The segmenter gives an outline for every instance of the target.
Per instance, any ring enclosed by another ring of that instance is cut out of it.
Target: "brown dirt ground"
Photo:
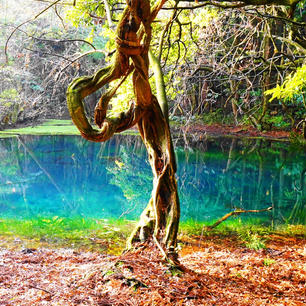
[[[0,249],[0,306],[73,305],[128,305],[160,305],[164,306],[179,305],[279,305],[306,305],[306,238],[287,238],[274,235],[267,244],[267,248],[262,250],[250,250],[234,237],[220,237],[216,236],[202,238],[198,237],[188,238],[180,254],[180,258],[184,271],[172,270],[162,261],[159,252],[152,247],[144,250],[119,256],[114,256],[90,252],[80,252],[70,249],[51,250],[47,249],[29,249],[17,250]]]
[[[289,139],[290,132],[281,130],[267,131],[260,132],[260,131],[251,126],[244,126],[226,125],[216,124],[208,125],[196,124],[192,124],[185,127],[181,127],[181,130],[190,134],[196,134],[216,136],[225,136],[248,137],[259,137],[271,139],[279,139],[277,140],[285,139]]]

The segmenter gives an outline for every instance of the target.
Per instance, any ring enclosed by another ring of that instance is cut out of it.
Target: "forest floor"
[[[231,136],[240,137],[259,138],[263,138],[279,140],[289,140],[290,132],[281,130],[260,131],[255,128],[251,126],[242,126],[219,124],[215,124],[207,125],[196,123],[180,128],[182,132],[194,135],[198,135],[200,138],[206,136],[204,135],[211,136]]]
[[[264,249],[256,250],[247,248],[235,235],[225,236],[213,235],[204,237],[195,236],[187,238],[183,242],[184,246],[180,252],[180,260],[184,270],[171,269],[162,260],[158,250],[149,249],[117,256],[94,252],[81,252],[71,249],[32,249],[12,250],[4,248],[0,249],[0,306],[73,305],[116,305],[128,306],[155,305],[159,306],[186,305],[287,305],[306,305],[306,237],[288,237],[277,235],[271,235]]]

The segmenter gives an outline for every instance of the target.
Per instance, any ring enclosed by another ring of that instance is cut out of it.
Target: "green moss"
[[[73,218],[62,218],[58,216],[51,218],[19,219],[0,219],[0,234],[3,246],[13,247],[16,243],[25,247],[36,247],[48,245],[50,247],[73,247],[77,249],[96,250],[101,250],[105,252],[117,254],[121,252],[125,245],[125,241],[134,226],[134,222],[121,219],[119,220],[101,220],[77,217]]]
[[[20,135],[80,135],[80,133],[76,127],[71,120],[60,120],[52,119],[45,122],[41,124],[36,126],[32,126],[16,129],[8,129],[0,132],[0,138],[8,137],[12,137]],[[138,135],[138,131],[134,130],[129,130],[122,134],[129,135]]]
[[[268,267],[269,266],[270,266],[276,263],[276,260],[269,258],[265,258],[263,261],[263,265]]]
[[[78,217],[72,218],[62,218],[57,216],[52,218],[18,219],[0,219],[0,247],[17,248],[33,248],[46,247],[50,248],[67,247],[79,250],[108,252],[110,254],[120,254],[125,247],[126,240],[135,226],[135,221],[131,221],[122,219],[94,219]],[[296,237],[306,237],[306,225],[284,225],[280,226],[275,229],[260,224],[258,220],[243,222],[238,218],[222,223],[212,231],[205,231],[206,223],[198,223],[194,221],[187,221],[180,224],[179,236],[209,236],[213,235],[222,236],[236,235],[248,248],[257,249],[264,248],[266,240],[269,240],[269,235],[277,234],[285,236]]]
[[[256,250],[265,249],[266,247],[266,239],[262,237],[264,236],[255,232],[255,233],[250,230],[247,230],[247,231],[240,234],[239,236],[240,240],[244,242],[245,246],[250,249]]]
[[[306,225],[298,225],[288,224],[280,225],[274,228],[262,224],[262,220],[254,218],[247,220],[242,221],[242,218],[235,218],[231,220],[227,220],[212,230],[207,230],[206,227],[214,223],[214,221],[208,223],[200,222],[196,222],[192,220],[185,221],[180,223],[180,235],[209,235],[213,234],[222,235],[230,235],[234,234],[239,236],[243,240],[248,241],[243,237],[250,237],[250,241],[256,240],[254,235],[259,236],[264,236],[268,235],[277,234],[294,237],[297,236],[301,236],[306,237]]]
[[[2,131],[0,131],[0,138],[11,138],[19,136],[17,135],[11,134],[13,135],[9,134],[2,134]]]
[[[80,134],[76,127],[73,124],[71,120],[49,120],[40,125],[27,127],[18,129],[11,129],[5,130],[0,132],[0,137],[6,136],[11,135],[9,136],[26,135],[78,135]]]

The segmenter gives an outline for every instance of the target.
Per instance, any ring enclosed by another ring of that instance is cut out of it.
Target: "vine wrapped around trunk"
[[[146,242],[153,239],[158,246],[168,259],[175,263],[177,259],[176,252],[177,236],[180,212],[175,175],[176,167],[175,159],[168,121],[164,115],[157,99],[152,93],[148,79],[149,75],[148,71],[149,65],[148,53],[151,37],[151,23],[166,0],[162,0],[151,9],[149,0],[131,0],[124,11],[117,28],[116,49],[113,62],[110,66],[100,69],[92,76],[87,76],[75,79],[69,86],[67,92],[67,98],[68,108],[73,121],[83,137],[91,141],[101,142],[109,139],[113,134],[127,129],[137,124],[142,138],[147,150],[154,178],[152,196],[147,207],[142,214],[138,224],[127,242],[127,246],[130,250],[136,241]],[[108,103],[123,82],[130,73],[133,73],[133,88],[136,102],[131,104],[128,111],[119,113],[111,117],[107,115]],[[102,95],[95,109],[95,122],[100,129],[93,128],[85,114],[83,100],[87,96],[116,79],[121,79],[118,85],[112,88]]]

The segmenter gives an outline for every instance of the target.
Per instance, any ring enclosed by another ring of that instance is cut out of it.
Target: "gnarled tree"
[[[128,248],[132,248],[133,243],[137,241],[143,242],[153,240],[172,263],[177,261],[176,251],[177,236],[180,212],[175,175],[176,165],[168,122],[166,117],[156,98],[152,93],[148,78],[149,61],[148,54],[151,37],[151,24],[166,0],[162,0],[151,9],[149,0],[130,0],[127,4],[117,27],[116,50],[113,63],[107,67],[100,69],[92,76],[87,76],[75,79],[68,88],[67,97],[68,107],[73,121],[80,131],[82,136],[90,141],[102,142],[108,140],[114,134],[125,130],[137,124],[142,138],[147,149],[150,163],[154,175],[152,196],[146,208],[142,214],[139,222],[128,241]],[[128,110],[111,116],[107,114],[108,103],[119,87],[130,73],[132,73],[135,102],[131,103]],[[106,85],[120,78],[119,85],[114,86],[102,95],[95,109],[95,122],[100,129],[93,128],[85,114],[83,102],[84,98]]]
[[[81,132],[82,136],[89,140],[100,142],[108,140],[114,133],[123,131],[137,124],[147,150],[154,177],[152,196],[135,229],[128,241],[128,245],[130,249],[135,241],[146,241],[152,239],[173,262],[177,260],[175,252],[180,211],[175,176],[176,167],[171,138],[167,117],[167,108],[161,107],[162,99],[158,100],[152,93],[148,79],[149,59],[148,53],[151,39],[151,24],[167,0],[161,0],[151,9],[149,0],[129,0],[117,26],[116,50],[112,64],[99,70],[92,76],[81,77],[73,81],[67,91],[68,106],[72,119]],[[211,1],[199,0],[197,4],[185,4],[194,1],[192,0],[176,1],[173,7],[168,7],[163,9],[179,11],[197,9],[204,6],[213,5],[222,8],[239,8],[247,6],[274,5],[288,6],[293,12],[300,0],[233,0],[223,1],[215,0]],[[133,87],[135,98],[135,102],[129,104],[129,110],[111,116],[107,111],[109,102],[126,78],[131,72],[133,76]],[[114,81],[120,79],[119,85],[113,86],[101,96],[95,110],[95,122],[100,129],[93,128],[85,114],[83,102],[84,98]],[[156,62],[152,54],[153,64],[157,67],[159,58]],[[182,6],[178,6],[180,2],[186,3]],[[175,20],[175,13],[171,20]]]

